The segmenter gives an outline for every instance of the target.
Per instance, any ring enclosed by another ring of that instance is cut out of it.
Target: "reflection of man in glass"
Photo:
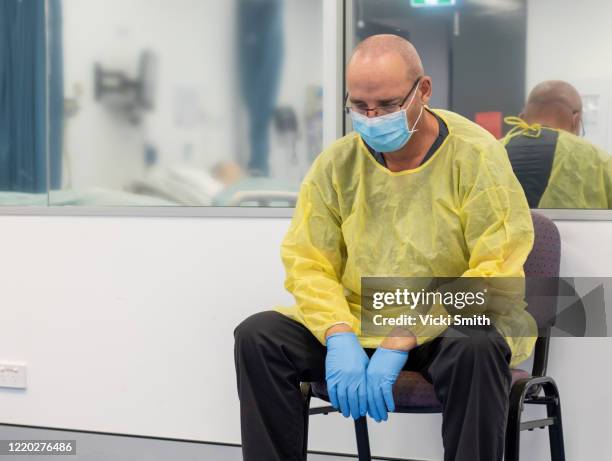
[[[531,208],[556,208],[607,209],[612,207],[612,158],[601,149],[580,136],[584,134],[582,118],[582,101],[579,93],[571,84],[561,81],[546,81],[537,85],[531,92],[524,110],[520,118],[512,117],[505,121],[515,126],[503,140],[516,175],[524,189]]]
[[[247,111],[249,123],[250,156],[248,167],[252,175],[267,176],[269,172],[269,128],[275,108],[282,67],[283,47],[283,35],[282,0],[238,0],[238,53],[241,90]]]
[[[533,242],[533,228],[527,203],[500,143],[482,128],[455,113],[427,108],[432,92],[431,78],[425,75],[419,55],[411,43],[395,35],[376,35],[365,40],[356,49],[347,67],[347,109],[356,131],[335,142],[318,156],[302,184],[292,223],[280,250],[287,274],[285,286],[295,296],[296,306],[252,315],[235,329],[235,355],[240,401],[244,460],[301,460],[304,438],[304,407],[299,388],[300,381],[326,381],[330,402],[347,417],[362,418],[366,413],[377,422],[387,420],[387,413],[396,409],[391,388],[404,368],[418,373],[431,382],[442,407],[445,459],[459,461],[501,461],[511,379],[510,367],[530,356],[536,338],[512,336],[504,322],[465,329],[461,338],[446,333],[446,326],[423,324],[384,337],[365,334],[361,306],[361,276],[422,277],[524,277],[523,266]],[[505,319],[511,324],[534,324],[519,298],[506,303]]]

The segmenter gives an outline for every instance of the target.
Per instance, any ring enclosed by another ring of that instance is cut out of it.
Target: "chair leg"
[[[504,461],[519,461],[520,449],[520,431],[521,418],[523,407],[523,400],[525,389],[527,382],[523,383],[517,383],[512,387],[509,400],[509,411],[506,432]]]
[[[309,383],[301,383],[300,389],[303,397],[304,406],[303,411],[304,420],[303,443],[303,460],[307,461],[308,438],[309,420],[309,411],[311,396],[311,387]]]
[[[555,383],[553,379],[549,377],[534,377],[517,380],[512,387],[509,402],[509,411],[506,434],[504,461],[519,461],[520,448],[521,416],[525,399],[531,388],[538,386],[543,390],[545,395],[548,399],[546,403],[548,417],[554,419],[554,424],[548,425],[550,448],[552,461],[565,461],[565,456],[561,415],[561,411],[559,394]],[[539,422],[537,420],[530,423]]]
[[[554,403],[547,404],[547,416],[555,418],[556,422],[555,424],[548,427],[551,456],[551,461],[565,461],[565,455],[563,434],[560,399],[557,387],[552,381],[543,385],[545,395],[554,397]]]
[[[371,461],[371,454],[370,450],[368,430],[366,417],[364,416],[354,421],[356,438],[357,443],[358,459],[360,461]]]

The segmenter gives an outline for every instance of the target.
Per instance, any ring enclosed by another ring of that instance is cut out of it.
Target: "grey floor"
[[[54,430],[27,428],[0,424],[0,440],[76,440],[77,453],[73,456],[37,455],[23,455],[17,456],[0,455],[0,460],[12,458],[21,461],[50,461],[54,459],[62,459],[66,461],[207,461],[242,461],[240,448],[231,446],[225,446],[201,443],[173,441],[145,438],[62,431]],[[355,460],[354,457],[331,456],[316,454],[308,455],[308,461],[338,461]]]

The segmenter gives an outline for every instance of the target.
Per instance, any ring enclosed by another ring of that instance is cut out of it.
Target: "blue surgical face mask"
[[[387,153],[396,151],[404,147],[414,132],[423,112],[423,107],[421,107],[421,111],[411,130],[408,124],[407,113],[407,108],[387,115],[370,118],[352,110],[350,111],[354,130],[358,132],[364,141],[377,152]],[[408,106],[409,107],[412,102],[417,91],[416,90]]]

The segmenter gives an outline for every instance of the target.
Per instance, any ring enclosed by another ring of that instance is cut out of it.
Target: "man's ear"
[[[424,105],[428,104],[432,94],[432,79],[428,76],[424,76],[421,80],[419,87],[419,91],[421,96],[421,101]]]

